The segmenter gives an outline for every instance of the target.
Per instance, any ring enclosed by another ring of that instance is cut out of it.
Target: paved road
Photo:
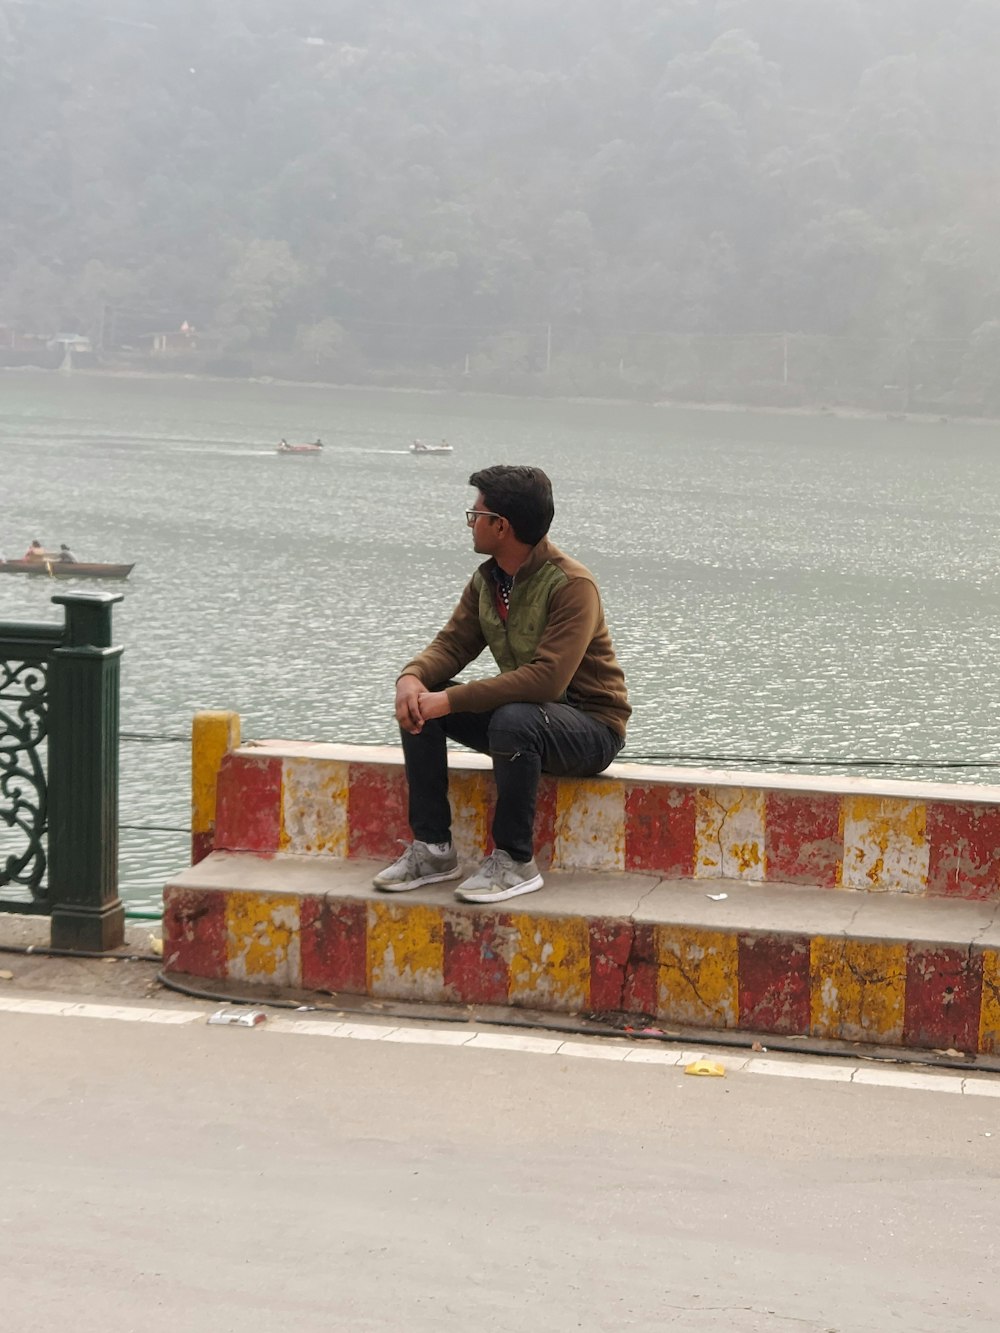
[[[994,1330],[997,1325],[996,1263],[1000,1218],[1000,1099],[734,1074],[723,1080],[689,1078],[678,1069],[496,1051],[327,1039],[200,1025],[179,1028],[0,1012],[0,1288],[4,1327],[22,1333],[166,1333],[318,1333],[612,1330],[835,1330],[840,1333]]]

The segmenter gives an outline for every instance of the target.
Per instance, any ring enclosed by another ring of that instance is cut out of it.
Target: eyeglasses
[[[479,517],[501,518],[502,516],[492,511],[488,511],[473,509],[465,510],[467,525],[473,527]]]

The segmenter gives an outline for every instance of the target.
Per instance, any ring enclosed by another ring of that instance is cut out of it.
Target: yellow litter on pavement
[[[684,1073],[691,1075],[725,1077],[725,1067],[719,1062],[706,1059],[698,1059],[685,1066]]]

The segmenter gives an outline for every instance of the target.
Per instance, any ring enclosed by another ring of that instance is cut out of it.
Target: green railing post
[[[51,665],[48,793],[49,805],[49,896],[51,907],[51,944],[54,948],[100,952],[118,947],[124,940],[124,908],[118,896],[119,695],[121,647],[112,646],[112,605],[122,600],[122,593],[56,594],[51,601],[65,606],[66,626],[62,645],[53,652]]]

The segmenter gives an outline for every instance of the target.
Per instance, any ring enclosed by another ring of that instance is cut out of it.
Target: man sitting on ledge
[[[395,863],[374,878],[375,888],[391,893],[458,878],[461,872],[451,837],[446,741],[448,737],[492,757],[497,799],[492,831],[495,849],[454,892],[463,901],[488,904],[540,889],[544,881],[533,858],[533,829],[540,773],[586,778],[604,770],[622,749],[630,709],[622,670],[616,659],[593,574],[546,539],[554,512],[550,478],[538,467],[497,465],[475,472],[468,481],[477,491],[474,507],[465,512],[476,552],[489,557],[474,573],[449,621],[425,651],[405,666],[397,682],[395,712],[400,726],[408,786],[409,822],[415,839]],[[497,677],[461,684],[452,678],[489,646],[501,673]]]

